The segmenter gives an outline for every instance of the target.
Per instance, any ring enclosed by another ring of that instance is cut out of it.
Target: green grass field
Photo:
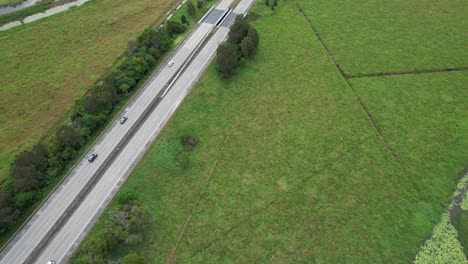
[[[246,62],[232,81],[220,81],[213,64],[176,113],[169,124],[124,186],[137,191],[140,200],[152,211],[154,222],[146,231],[143,242],[133,247],[120,247],[114,250],[112,257],[117,258],[134,251],[146,258],[148,263],[388,263],[406,263],[412,261],[440,218],[467,163],[468,145],[466,134],[468,123],[466,72],[425,74],[375,78],[351,79],[354,91],[346,83],[294,2],[282,1],[274,13],[258,1],[252,11],[261,17],[253,23],[260,33],[260,46],[254,61]],[[395,58],[393,65],[359,63],[346,56],[349,65],[356,65],[355,71],[407,69],[411,64],[407,54],[401,54],[403,68]],[[201,141],[193,151],[185,150],[180,141],[183,135],[194,135]],[[113,203],[90,234],[94,235],[105,227],[105,221],[116,207]],[[355,31],[363,34],[368,30],[356,27]],[[372,122],[358,99],[372,115]],[[359,7],[348,12],[359,12],[365,14]],[[432,63],[446,63],[449,59]]]
[[[402,71],[427,70],[466,66],[467,56],[465,49],[467,45],[466,28],[464,23],[466,12],[466,2],[462,0],[450,0],[438,1],[434,0],[416,1],[396,0],[384,3],[377,0],[364,1],[354,0],[347,1],[333,0],[299,0],[300,4],[334,54],[341,66],[349,73],[354,74]]]
[[[12,160],[19,151],[32,145],[45,136],[63,120],[76,99],[86,92],[86,89],[106,72],[124,51],[128,41],[133,39],[145,28],[154,23],[176,4],[179,0],[98,0],[64,13],[37,22],[0,33],[0,85],[0,120],[0,183],[4,180]]]

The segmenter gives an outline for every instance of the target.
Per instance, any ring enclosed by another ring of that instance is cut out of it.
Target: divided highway
[[[241,0],[233,10],[228,9],[234,0],[221,0],[202,20],[187,38],[172,55],[169,60],[175,61],[173,66],[162,65],[152,78],[125,109],[122,114],[128,117],[127,123],[121,124],[116,120],[90,150],[89,154],[96,152],[100,156],[91,164],[85,159],[78,163],[64,181],[54,192],[23,228],[10,242],[0,254],[0,263],[45,263],[52,259],[59,263],[66,262],[70,255],[133,169],[213,58],[218,45],[225,40],[236,15],[245,13],[255,0]]]

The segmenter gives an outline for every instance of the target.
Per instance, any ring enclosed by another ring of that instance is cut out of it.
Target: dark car
[[[126,122],[128,118],[127,116],[123,116],[120,120],[120,124],[124,124]]]
[[[98,156],[98,154],[97,153],[93,153],[93,154],[89,156],[88,160],[89,162],[93,162]]]

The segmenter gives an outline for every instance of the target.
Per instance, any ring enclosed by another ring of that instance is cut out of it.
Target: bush
[[[185,147],[189,149],[193,149],[197,145],[199,141],[196,137],[188,135],[182,137],[182,143]]]
[[[36,194],[33,192],[20,192],[15,195],[15,207],[21,210],[23,210],[27,208],[33,204],[35,202],[36,198]]]
[[[195,7],[191,1],[189,1],[191,0],[187,1],[187,12],[189,16],[194,17],[195,17],[196,13]]]
[[[181,23],[186,24],[188,24],[188,21],[185,15],[182,15],[181,18]]]
[[[235,20],[235,21],[230,30],[229,33],[228,41],[231,43],[236,45],[240,43],[242,40],[248,33],[250,26],[247,22],[242,15],[238,15]]]
[[[202,9],[204,2],[202,0],[198,0],[200,1],[197,1],[197,9],[200,9],[198,10]]]
[[[127,255],[122,259],[122,264],[139,264],[146,263],[146,262],[143,256],[139,255],[136,253],[131,253]]]
[[[183,33],[186,29],[186,28],[182,23],[175,21],[173,21],[169,20],[166,25],[167,31],[169,34],[170,35],[172,36]]]
[[[123,205],[133,201],[137,199],[137,195],[133,190],[126,187],[124,187],[118,192],[117,196],[117,200],[119,204]]]

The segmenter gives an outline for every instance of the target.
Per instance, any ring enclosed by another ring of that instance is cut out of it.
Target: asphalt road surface
[[[127,122],[122,125],[116,120],[90,150],[89,154],[96,152],[100,156],[91,164],[85,159],[80,161],[62,183],[16,236],[11,241],[0,254],[0,263],[45,263],[52,259],[59,263],[65,262],[116,192],[146,151],[213,58],[218,45],[225,40],[236,15],[245,13],[255,0],[241,0],[232,12],[223,21],[217,30],[213,31],[214,25],[229,8],[233,0],[221,0],[194,30],[172,55],[169,60],[175,61],[173,66],[162,65],[152,78],[125,109],[123,115],[128,116]],[[82,192],[98,173],[100,176],[83,198]],[[156,106],[152,107],[156,101]]]

